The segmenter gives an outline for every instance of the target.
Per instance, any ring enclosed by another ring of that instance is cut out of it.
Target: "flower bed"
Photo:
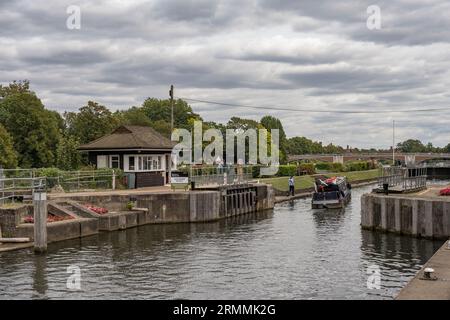
[[[441,189],[439,194],[442,196],[450,196],[450,187],[446,187],[448,188]]]
[[[75,219],[71,216],[57,216],[50,214],[48,214],[47,219],[47,223],[70,220]],[[34,222],[34,217],[32,216],[26,216],[23,221],[24,223],[29,224],[33,224]]]
[[[108,210],[105,208],[92,205],[86,205],[86,209],[87,208],[92,211],[100,215],[103,215],[108,213]]]

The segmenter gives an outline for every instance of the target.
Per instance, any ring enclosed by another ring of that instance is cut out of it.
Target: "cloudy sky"
[[[167,98],[170,84],[175,84],[176,96],[196,99],[270,108],[275,110],[228,107],[202,103],[192,103],[193,108],[207,120],[225,122],[233,115],[257,119],[268,113],[281,118],[288,136],[302,135],[328,143],[365,147],[388,148],[392,143],[392,120],[396,119],[398,139],[416,138],[442,146],[450,142],[450,2],[445,0],[342,1],[292,0],[95,0],[0,0],[0,83],[6,84],[12,80],[29,79],[34,90],[48,108],[60,111],[76,110],[90,100],[95,100],[113,109],[123,109],[133,105],[140,105],[146,97]],[[77,5],[81,11],[81,29],[67,29],[67,7]],[[367,7],[377,5],[381,11],[381,29],[369,29]],[[336,110],[380,112],[367,114],[337,114]],[[440,112],[422,113],[407,110],[441,108]],[[331,113],[314,113],[293,110],[324,110]],[[276,108],[295,109],[290,111],[280,111]],[[406,111],[391,114],[387,110]]]

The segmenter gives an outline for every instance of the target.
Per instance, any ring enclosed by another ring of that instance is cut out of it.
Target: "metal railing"
[[[101,170],[93,170],[91,171],[62,171],[58,176],[54,177],[47,177],[47,182],[48,188],[53,188],[58,187],[62,189],[61,191],[67,192],[71,192],[83,190],[100,189],[110,189],[114,190],[116,186],[116,175],[114,169],[110,172],[105,171]]]
[[[190,169],[190,175],[189,173],[190,182],[194,182],[196,186],[217,186],[248,183],[252,178],[252,166],[241,166],[236,166],[202,166],[196,167],[192,166]]]
[[[450,161],[434,161],[432,162],[424,162],[420,164],[416,165],[419,167],[432,168],[449,168],[450,166]]]
[[[117,176],[115,170],[87,170],[73,171],[51,170],[48,172],[44,169],[0,169],[0,197],[2,190],[10,192],[14,189],[21,190],[30,190],[32,181],[44,180],[43,185],[48,189],[56,188],[56,191],[69,192],[84,190],[101,189],[115,189]]]
[[[422,188],[426,187],[427,181],[427,174],[426,167],[417,167],[413,168],[403,167],[395,167],[392,166],[388,167],[380,167],[380,174],[378,178],[378,184],[379,188],[384,188],[385,184],[390,188],[396,188],[400,191],[408,191]]]
[[[5,202],[9,200],[13,201],[19,197],[22,197],[27,194],[32,195],[33,191],[39,189],[41,190],[46,188],[46,177],[18,178],[0,178],[0,204],[4,204]]]

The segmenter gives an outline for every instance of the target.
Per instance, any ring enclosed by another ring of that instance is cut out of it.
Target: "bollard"
[[[116,177],[115,170],[113,170],[112,175],[112,190],[115,190],[116,188]]]
[[[422,280],[437,280],[439,279],[435,276],[434,275],[435,270],[432,268],[429,267],[425,268],[423,272],[423,276],[418,279]]]
[[[35,253],[42,253],[46,252],[47,248],[47,195],[45,191],[35,191],[33,194],[34,216],[34,249]]]

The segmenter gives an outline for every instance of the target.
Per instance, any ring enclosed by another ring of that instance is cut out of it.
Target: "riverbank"
[[[302,190],[302,192],[297,193],[293,196],[276,196],[275,199],[275,204],[294,200],[298,199],[302,199],[312,197],[314,190],[310,190],[308,191]],[[352,184],[352,188],[355,188],[362,187],[374,184],[377,180],[368,180],[370,181],[366,181],[356,182]]]
[[[449,241],[447,241],[431,258],[422,268],[417,274],[399,293],[396,298],[398,300],[450,300],[450,250],[448,246]],[[432,275],[432,280],[424,280],[424,269],[429,268],[435,269]]]
[[[378,168],[373,170],[361,171],[343,172],[333,173],[329,173],[310,175],[296,176],[294,177],[296,193],[303,193],[312,191],[314,188],[314,184],[316,177],[321,177],[346,176],[350,183],[361,183],[369,181],[374,181],[378,178],[379,172]],[[272,185],[275,190],[279,193],[288,192],[288,177],[277,177],[275,178],[266,178],[260,179],[260,182]]]
[[[295,185],[296,188],[294,196],[287,196],[288,188],[287,177],[282,177],[262,179],[259,181],[272,185],[276,193],[275,203],[279,203],[299,199],[311,197],[314,191],[314,182],[316,177],[320,176],[331,177],[341,175],[346,176],[348,180],[352,185],[352,187],[359,187],[369,185],[375,183],[379,172],[377,168],[373,170],[348,172],[334,173],[298,176],[294,177]]]

